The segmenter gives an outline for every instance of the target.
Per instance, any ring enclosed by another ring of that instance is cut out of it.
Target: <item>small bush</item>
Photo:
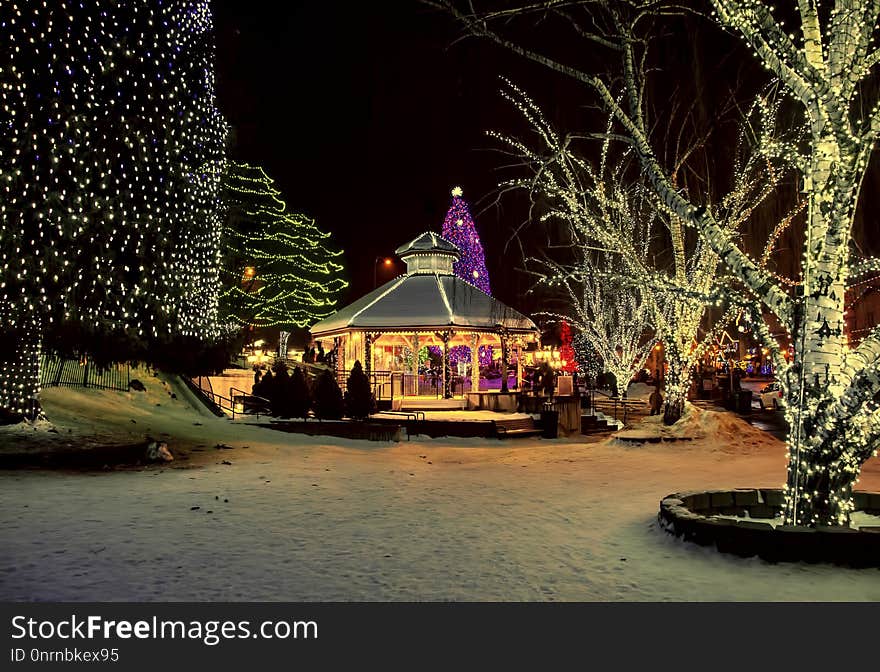
[[[293,411],[291,407],[290,382],[290,377],[285,363],[279,361],[273,366],[274,376],[273,393],[270,398],[272,415],[276,417],[288,418],[293,416]]]
[[[288,398],[289,398],[289,410],[292,416],[306,418],[311,405],[311,394],[308,383],[305,376],[299,367],[295,367],[291,376],[290,375]]]
[[[273,376],[271,371],[267,371],[261,378],[259,382],[254,385],[252,389],[252,394],[271,401],[274,395],[275,384]]]
[[[315,386],[313,408],[316,416],[321,419],[335,420],[342,418],[345,409],[342,392],[333,373],[329,371],[324,371],[318,376]]]
[[[365,419],[371,413],[373,404],[372,393],[370,383],[364,371],[360,362],[357,360],[352,368],[346,384],[345,405],[348,416],[354,419]]]

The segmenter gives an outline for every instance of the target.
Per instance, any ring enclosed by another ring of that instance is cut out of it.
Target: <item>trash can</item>
[[[753,394],[751,390],[740,390],[739,397],[738,412],[741,414],[749,414],[752,410],[752,404]]]
[[[555,439],[558,437],[558,430],[559,412],[551,409],[546,409],[541,411],[541,415],[540,420],[542,428],[542,438]]]

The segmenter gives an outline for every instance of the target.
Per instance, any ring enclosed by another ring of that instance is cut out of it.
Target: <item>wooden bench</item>
[[[516,436],[530,436],[542,434],[542,429],[536,427],[533,418],[522,418],[518,419],[493,421],[497,438],[506,438]]]

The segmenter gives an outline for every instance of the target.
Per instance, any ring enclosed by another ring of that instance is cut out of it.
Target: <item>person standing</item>
[[[650,395],[648,400],[651,416],[660,414],[661,412],[663,400],[660,390],[659,381]]]

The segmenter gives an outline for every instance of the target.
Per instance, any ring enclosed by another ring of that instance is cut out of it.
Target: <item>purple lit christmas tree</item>
[[[483,248],[467,203],[462,197],[463,190],[459,187],[455,187],[451,192],[452,202],[444,220],[442,231],[442,236],[459,247],[461,254],[461,258],[454,266],[455,274],[478,288],[487,294],[491,294],[489,277],[486,267]]]
[[[460,249],[461,257],[454,265],[455,274],[487,294],[491,295],[489,277],[486,267],[483,248],[467,203],[462,197],[463,191],[459,186],[451,190],[452,202],[446,214],[442,229],[442,237],[453,243]],[[450,361],[454,364],[461,362],[470,362],[470,346],[455,346],[450,351]],[[479,359],[481,366],[488,366],[492,361],[492,346],[480,346],[479,351]],[[432,345],[432,350],[439,354],[440,348]]]

